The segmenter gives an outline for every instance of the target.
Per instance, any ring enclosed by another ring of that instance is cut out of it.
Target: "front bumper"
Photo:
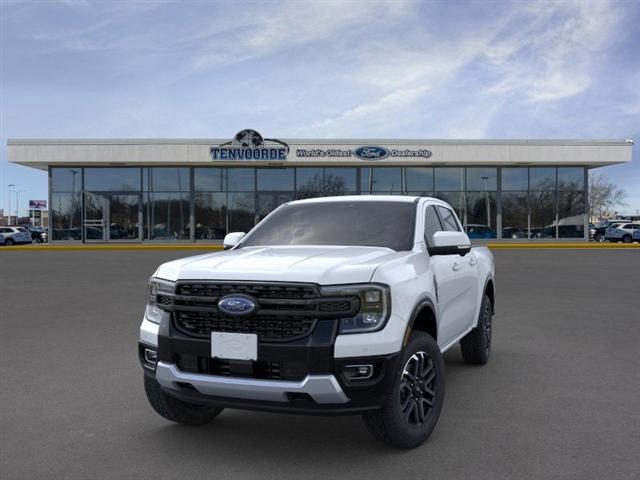
[[[173,328],[171,320],[167,318],[158,326],[147,321],[143,322],[139,352],[145,374],[155,378],[165,393],[190,403],[232,408],[306,414],[355,414],[377,410],[382,406],[386,395],[392,388],[400,352],[382,355],[335,358],[334,354],[338,325],[336,320],[322,320],[318,322],[312,334],[305,338],[289,342],[258,344],[258,362],[222,361],[211,358],[211,340],[187,336]],[[372,378],[364,380],[351,380],[345,376],[345,367],[351,365],[374,365]],[[145,347],[157,350],[157,365],[153,369],[144,359]]]
[[[287,402],[292,398],[305,394],[318,404],[343,404],[349,401],[336,379],[333,375],[308,375],[301,381],[289,381],[267,380],[186,373],[181,371],[173,364],[158,362],[156,370],[156,379],[161,386],[168,389],[179,391],[187,385],[204,395],[273,402]]]

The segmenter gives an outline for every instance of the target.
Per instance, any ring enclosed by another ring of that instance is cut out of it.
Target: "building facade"
[[[443,199],[454,207],[472,239],[561,241],[567,239],[588,240],[588,169],[631,161],[631,140],[596,141],[530,140],[399,140],[379,139],[329,140],[307,139],[285,140],[269,139],[252,130],[243,130],[232,139],[154,140],[65,140],[21,139],[8,141],[9,161],[49,172],[50,239],[54,242],[220,242],[227,232],[247,231],[279,205],[295,199],[321,196],[386,194],[432,196]]]

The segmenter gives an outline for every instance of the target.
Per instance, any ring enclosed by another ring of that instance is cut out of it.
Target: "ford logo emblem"
[[[249,296],[233,295],[227,295],[219,300],[217,304],[218,309],[225,314],[237,316],[247,315],[255,311],[257,307],[256,301]]]
[[[358,148],[354,151],[355,155],[360,158],[366,160],[378,160],[383,159],[389,156],[389,152],[386,148],[378,146],[363,146]]]

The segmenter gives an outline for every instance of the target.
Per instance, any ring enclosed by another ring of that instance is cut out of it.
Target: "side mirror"
[[[246,234],[245,232],[233,232],[228,234],[224,237],[223,244],[224,250],[230,249],[234,247],[243,239]]]
[[[461,255],[463,256],[470,252],[471,248],[471,243],[469,237],[464,232],[450,231],[439,231],[434,233],[431,244],[428,249],[429,255]]]

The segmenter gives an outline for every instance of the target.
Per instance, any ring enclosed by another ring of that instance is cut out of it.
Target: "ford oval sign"
[[[389,156],[389,152],[386,148],[378,146],[363,146],[358,148],[354,151],[355,155],[360,158],[366,160],[378,160],[383,159]]]
[[[217,306],[220,311],[228,315],[239,316],[250,314],[256,310],[257,306],[256,301],[249,296],[237,295],[227,295],[219,300]]]

